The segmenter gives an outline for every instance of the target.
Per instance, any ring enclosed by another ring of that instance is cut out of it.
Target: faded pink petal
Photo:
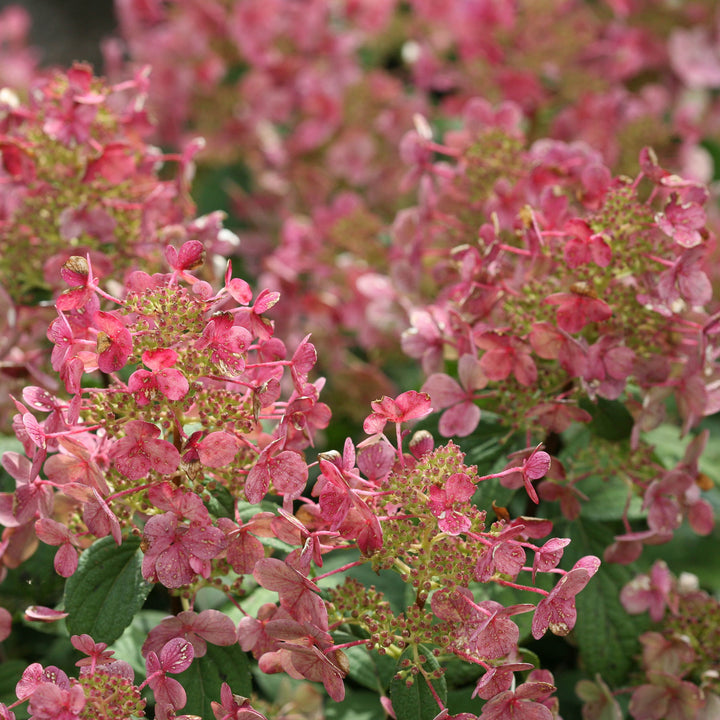
[[[466,437],[471,434],[476,428],[480,420],[481,414],[480,408],[472,402],[463,402],[447,409],[441,416],[438,427],[440,434],[444,437]]]
[[[283,561],[273,558],[266,558],[259,561],[252,572],[256,580],[266,589],[277,591],[280,597],[281,606],[287,610],[297,622],[309,621],[322,629],[327,629],[327,612],[325,604],[318,594],[317,586]]]
[[[700,499],[692,504],[689,508],[687,514],[690,525],[695,533],[705,536],[710,534],[714,527],[714,511],[712,505],[704,499]]]
[[[365,419],[364,427],[365,433],[372,434],[381,432],[387,422],[400,423],[423,417],[432,411],[430,396],[426,392],[406,391],[393,399],[386,396],[377,401],[372,401],[371,406],[374,412]]]
[[[188,668],[192,662],[194,655],[192,644],[187,640],[179,638],[174,638],[166,643],[161,650],[159,658],[162,668],[165,672],[176,674],[182,672]]]
[[[233,461],[240,447],[240,442],[234,434],[224,431],[217,431],[207,434],[197,445],[197,450],[200,461],[204,466],[214,468],[226,466]]]
[[[486,702],[478,719],[483,720],[553,720],[553,713],[548,707],[534,700],[540,697],[547,689],[554,690],[554,686],[544,683],[524,683],[517,688],[515,692],[508,690],[497,695]],[[542,688],[525,688],[529,686],[542,686]],[[532,693],[528,698],[527,693]]]
[[[257,562],[265,557],[264,547],[260,541],[248,532],[238,531],[228,537],[227,556],[227,561],[236,573],[240,575],[252,573]]]
[[[594,562],[588,562],[587,567],[576,566],[566,574],[562,576],[548,596],[544,597],[537,606],[532,624],[532,633],[534,638],[538,639],[543,636],[548,628],[556,635],[567,635],[575,625],[577,614],[575,603],[575,597],[587,584],[597,568],[600,561],[593,557]]]
[[[608,319],[612,316],[612,309],[603,301],[578,289],[568,293],[558,293],[548,296],[544,301],[549,304],[558,305],[556,316],[558,327],[571,334],[579,332],[590,322],[601,322]]]
[[[567,538],[552,538],[536,551],[533,566],[533,576],[538,572],[547,572],[557,567],[562,557],[564,548],[572,541]]]
[[[534,480],[544,477],[547,473],[551,464],[551,458],[549,454],[543,451],[533,451],[533,452],[524,464],[524,473],[529,479]]]
[[[77,568],[79,559],[77,550],[73,545],[68,542],[61,545],[56,552],[53,565],[56,571],[61,577],[67,578],[73,575]]]
[[[429,376],[425,381],[422,387],[424,393],[429,394],[434,409],[437,411],[447,408],[466,399],[466,393],[455,379],[443,373],[437,373]]]
[[[165,256],[170,266],[175,270],[183,271],[195,269],[203,264],[205,257],[205,250],[203,244],[197,240],[189,240],[182,245],[179,251],[173,246],[166,246],[165,251]]]
[[[107,373],[113,373],[124,367],[132,350],[132,339],[129,332],[118,318],[108,313],[100,311],[96,315],[97,326],[100,331],[97,338],[98,366],[101,371]]]
[[[86,703],[86,698],[82,686],[78,684],[66,689],[60,687],[50,682],[45,682],[38,686],[30,698],[28,709],[31,713],[34,720],[75,720],[79,717]]]
[[[24,612],[24,616],[26,620],[50,623],[66,618],[68,613],[41,606],[33,605],[26,608]]]
[[[125,437],[116,442],[111,452],[116,468],[131,480],[138,480],[144,477],[153,469],[162,474],[170,474],[176,470],[180,461],[180,454],[173,444],[165,440],[159,438],[160,430],[155,424],[139,420],[131,420],[124,425]]]

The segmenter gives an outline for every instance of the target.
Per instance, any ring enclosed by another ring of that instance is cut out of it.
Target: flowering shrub
[[[1,49],[25,69],[0,96],[1,280],[8,338],[3,367],[17,382],[6,403],[14,437],[3,439],[0,502],[0,638],[7,663],[0,672],[0,718],[345,718],[548,720],[559,717],[710,720],[718,713],[716,577],[704,561],[714,553],[717,471],[711,438],[719,405],[715,257],[718,64],[706,4],[656,6],[643,0],[553,3],[306,2],[238,0],[117,2],[122,37],[106,42],[109,83],[83,64],[36,74],[19,12],[0,15]],[[198,218],[190,188],[197,161],[196,192],[207,215]],[[225,206],[238,236],[222,228]]]
[[[283,336],[299,341],[310,325],[337,409],[351,380],[360,370],[377,395],[394,391],[378,371],[402,360],[393,353],[405,320],[398,321],[393,295],[384,278],[397,259],[381,238],[432,155],[432,146],[420,147],[405,135],[418,113],[443,130],[455,128],[466,104],[480,93],[493,104],[512,102],[530,143],[548,137],[570,143],[581,141],[592,147],[613,175],[637,173],[637,154],[651,143],[664,165],[704,184],[712,179],[713,153],[717,154],[716,56],[710,51],[694,53],[692,47],[710,47],[714,3],[621,2],[591,3],[581,0],[444,3],[379,1],[290,3],[259,0],[198,2],[183,0],[171,3],[117,2],[121,34],[104,45],[108,67],[115,78],[131,77],[137,65],[152,65],[150,105],[158,115],[162,141],[179,144],[188,131],[208,137],[208,150],[199,158],[208,182],[242,220],[240,252],[247,267],[260,277],[260,284],[293,299],[277,324]],[[510,147],[496,159],[501,165],[513,155]],[[133,58],[129,68],[122,63],[123,49]],[[363,405],[361,398],[353,398],[346,410]]]
[[[34,79],[26,103],[6,88],[1,99],[0,142],[2,157],[0,196],[0,294],[3,300],[6,343],[2,351],[7,367],[26,382],[29,375],[50,389],[56,389],[43,353],[39,351],[51,316],[37,307],[62,288],[62,276],[78,289],[61,300],[61,309],[82,304],[91,284],[115,271],[120,279],[144,261],[146,270],[159,270],[164,246],[170,240],[202,240],[208,253],[230,253],[238,239],[222,227],[223,213],[217,212],[198,218],[188,188],[193,171],[192,158],[203,142],[190,142],[181,154],[164,154],[145,141],[152,127],[145,110],[148,69],[140,70],[132,80],[112,86],[94,76],[91,67],[77,63],[69,70]],[[91,265],[75,276],[72,264],[61,268],[72,254]],[[212,263],[208,263],[207,278],[213,278]],[[176,164],[173,177],[166,170]],[[6,388],[19,393],[17,386]]]
[[[254,298],[247,283],[228,272],[218,293],[192,273],[204,251],[196,240],[166,252],[174,271],[151,276],[139,270],[129,275],[118,309],[99,309],[111,297],[90,282],[89,263],[73,255],[62,270],[87,289],[66,291],[57,301],[58,317],[47,332],[54,344],[52,360],[70,398],[67,402],[31,386],[25,390],[13,423],[25,453],[5,452],[2,465],[17,481],[17,491],[2,496],[2,519],[15,556],[29,557],[39,541],[55,547],[54,570],[66,579],[65,612],[74,645],[103,660],[85,665],[75,684],[63,672],[33,664],[25,672],[16,692],[35,718],[62,708],[71,717],[94,717],[110,700],[141,709],[139,691],[147,684],[154,692],[156,717],[169,717],[187,705],[186,691],[166,673],[180,673],[207,653],[207,643],[252,652],[262,671],[322,682],[331,698],[341,702],[345,693],[343,678],[354,669],[343,648],[362,649],[361,664],[384,656],[398,662],[390,686],[390,701],[400,715],[413,693],[429,693],[437,714],[447,705],[442,663],[454,655],[484,671],[474,692],[489,704],[551,705],[551,675],[511,691],[514,672],[533,668],[520,660],[518,627],[509,617],[533,611],[532,637],[569,634],[576,621],[575,598],[599,567],[598,557],[584,556],[568,571],[557,568],[568,540],[533,543],[549,534],[553,524],[529,516],[486,523],[486,511],[471,503],[477,484],[494,477],[521,474],[536,502],[530,481],[545,475],[551,459],[540,449],[502,473],[481,476],[452,442],[434,449],[431,436],[415,436],[404,449],[404,425],[431,412],[430,396],[413,390],[374,402],[363,426],[369,438],[357,446],[348,438],[341,453],[321,453],[311,497],[304,494],[310,470],[303,453],[330,418],[329,409],[317,398],[322,382],[308,380],[317,356],[307,338],[290,356],[265,315],[279,298],[263,290]],[[180,593],[186,610],[159,623],[143,646],[148,678],[136,687],[128,667],[102,654],[141,607],[153,583]],[[239,608],[246,575],[280,598],[235,622],[216,610],[192,611],[200,588],[217,587]],[[351,577],[325,588],[320,581],[367,562],[378,572],[394,572],[414,590],[414,603],[398,613],[379,590],[365,587]],[[112,593],[128,604],[125,621],[99,622],[108,590],[82,592],[95,575],[116,583],[112,573],[121,561],[123,576],[134,565],[135,583]],[[496,600],[476,598],[470,587],[478,582],[539,594],[539,602],[504,605]],[[83,377],[100,369],[110,379],[105,387],[88,386]],[[535,584],[543,572],[560,577],[549,591]],[[93,620],[74,618],[76,604],[90,605]],[[266,556],[264,542],[287,550],[285,557]],[[328,555],[350,560],[325,572]],[[277,506],[264,501],[268,493],[279,498]],[[41,420],[29,409],[50,411]]]

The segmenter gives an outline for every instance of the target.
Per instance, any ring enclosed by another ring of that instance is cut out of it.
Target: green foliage
[[[325,716],[325,720],[375,720],[384,716],[384,712],[380,704],[379,697],[376,693],[365,690],[358,690],[347,688],[344,700],[338,703],[334,702],[327,705]]]
[[[577,483],[577,489],[587,496],[589,500],[582,502],[581,513],[585,519],[597,521],[616,521],[622,519],[624,511],[629,519],[636,519],[644,515],[642,508],[642,499],[636,495],[632,497],[628,507],[627,503],[630,490],[628,484],[621,477],[613,476],[607,478],[591,475]]]
[[[141,609],[133,618],[130,624],[123,633],[112,645],[116,657],[129,663],[138,677],[144,677],[146,670],[145,661],[141,653],[141,649],[151,629],[158,625],[163,618],[167,617],[167,613],[156,610]]]
[[[593,417],[588,427],[597,437],[612,441],[617,441],[629,438],[633,427],[633,419],[625,404],[618,400],[612,401],[599,397],[592,401],[584,398],[579,402],[580,407],[589,413]]]
[[[631,567],[608,563],[603,563],[584,591],[576,597],[577,621],[572,637],[581,655],[584,673],[590,677],[598,674],[613,687],[625,683],[634,664],[634,657],[639,651],[638,635],[645,629],[646,621],[643,617],[629,616],[620,603],[619,596],[622,587],[634,577],[635,573]],[[584,555],[597,555],[601,557],[604,549],[612,543],[613,533],[604,525],[587,519],[580,519],[564,527],[558,526],[558,533],[564,532],[572,541],[565,553],[565,560],[568,566]]]
[[[77,571],[67,581],[65,591],[65,609],[69,614],[67,625],[70,634],[89,634],[97,642],[111,643],[118,639],[131,622],[135,614],[142,606],[152,586],[143,579],[141,571],[142,561],[139,538],[127,538],[119,548],[110,536],[97,541],[82,554]]]
[[[0,702],[9,705],[16,701],[15,688],[18,681],[27,665],[24,661],[12,659],[0,661]],[[25,708],[19,706],[15,711],[16,720],[23,720],[28,717]]]
[[[235,501],[230,492],[225,486],[219,485],[214,488],[210,493],[210,498],[205,504],[211,514],[217,517],[234,518]]]
[[[62,596],[64,581],[53,569],[53,559],[56,552],[56,548],[40,543],[34,554],[19,567],[8,571],[7,576],[0,585],[0,606],[4,607],[11,611],[23,610],[29,605],[35,605],[54,606]]]
[[[175,677],[186,690],[188,701],[182,712],[186,714],[196,714],[204,718],[214,718],[210,701],[219,701],[222,682],[228,683],[234,693],[246,697],[251,694],[252,688],[250,668],[248,658],[238,645],[223,647],[207,644],[207,654],[194,661],[188,669]]]
[[[349,676],[352,680],[375,693],[382,695],[387,694],[387,689],[396,670],[396,662],[391,656],[381,655],[375,650],[371,651],[363,644],[342,649],[349,662]],[[341,644],[354,641],[359,638],[344,632],[335,632],[334,639],[337,644]]]
[[[714,170],[713,179],[716,181],[720,179],[720,142],[713,138],[705,138],[700,143],[701,146],[710,153],[713,161]]]
[[[398,720],[432,720],[438,713],[440,709],[430,687],[430,682],[439,700],[446,704],[447,698],[447,686],[444,676],[428,681],[425,675],[430,675],[440,667],[431,650],[421,645],[417,648],[413,647],[408,648],[402,655],[397,667],[397,671],[402,677],[394,677],[390,685],[390,698]],[[421,665],[422,672],[414,676],[406,669],[403,669],[403,660],[407,660],[413,664],[417,663],[418,654],[423,654],[427,661]],[[412,683],[408,686],[409,679],[413,679]]]
[[[250,186],[251,180],[247,166],[240,161],[232,165],[211,167],[203,166],[198,169],[198,177],[195,186],[194,198],[199,216],[219,210],[232,215],[232,208],[231,193],[234,188],[240,187],[247,190]]]

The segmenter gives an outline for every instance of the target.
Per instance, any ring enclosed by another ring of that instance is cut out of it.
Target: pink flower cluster
[[[613,559],[628,562],[637,557],[641,543],[670,537],[685,516],[696,531],[705,535],[712,529],[712,508],[699,494],[697,462],[701,446],[671,472],[649,464],[643,434],[663,422],[668,396],[676,401],[683,433],[720,408],[714,314],[711,309],[712,289],[707,269],[713,247],[704,208],[708,193],[704,186],[668,173],[647,148],[640,155],[641,172],[633,179],[613,176],[601,157],[584,144],[542,140],[525,148],[519,110],[508,105],[496,110],[477,99],[465,106],[465,128],[447,135],[444,147],[416,133],[414,143],[431,147],[445,158],[418,168],[419,204],[400,213],[394,225],[392,281],[399,301],[407,307],[410,325],[401,338],[404,351],[420,362],[427,376],[422,389],[430,395],[434,410],[442,410],[438,430],[447,437],[470,436],[476,430],[484,408],[502,417],[503,425],[543,440],[594,418],[590,411],[598,400],[624,406],[634,422],[630,440],[638,459],[623,469],[634,481],[628,495],[643,493],[650,532],[623,535],[624,549],[611,551]],[[576,517],[582,504],[574,483],[583,478],[556,462],[553,473],[539,488],[540,498],[560,501],[568,518]],[[447,361],[456,361],[454,373],[444,372]],[[510,479],[502,481],[509,487],[519,487]]]
[[[720,646],[720,603],[698,588],[698,578],[685,572],[678,578],[673,577],[664,561],[655,561],[649,573],[639,575],[623,588],[620,598],[627,611],[634,615],[648,611],[654,627],[640,636],[642,654],[639,663],[643,672],[642,681],[622,692],[630,693],[629,713],[634,720],[658,720],[665,717],[689,717],[706,720],[716,717],[720,706],[720,684],[718,680],[718,650]],[[577,686],[578,693],[585,702],[583,713],[592,718],[621,713],[619,704],[600,679],[594,683],[586,679]]]
[[[181,154],[165,154],[146,141],[152,127],[145,107],[148,85],[148,68],[140,69],[130,80],[112,85],[94,76],[89,66],[78,63],[68,70],[35,77],[26,102],[7,88],[0,97],[0,297],[4,340],[0,353],[4,393],[19,393],[28,380],[56,393],[58,385],[48,364],[44,335],[51,316],[43,306],[64,287],[63,280],[76,289],[64,296],[59,309],[82,307],[96,289],[100,280],[115,271],[120,279],[143,263],[146,270],[159,270],[163,261],[163,248],[168,242],[201,241],[209,254],[232,252],[238,239],[222,226],[223,212],[197,217],[189,192],[194,156],[203,142],[189,142]],[[4,399],[1,406],[5,425],[9,419],[9,405]],[[210,262],[205,269],[207,280],[215,276]],[[79,258],[77,265],[66,262],[72,256]]]
[[[321,453],[312,495],[305,494],[310,471],[304,452],[330,420],[330,410],[318,399],[322,382],[308,380],[317,357],[307,337],[290,356],[265,314],[279,298],[265,290],[254,297],[246,283],[228,271],[219,292],[196,276],[203,256],[201,245],[193,240],[165,252],[172,272],[150,275],[138,270],[130,274],[119,299],[100,288],[88,258],[70,257],[62,276],[74,285],[57,298],[58,317],[50,326],[53,366],[63,380],[69,401],[30,387],[16,403],[14,427],[26,454],[6,453],[2,464],[17,480],[17,491],[0,495],[4,563],[31,554],[38,540],[58,547],[54,569],[65,578],[77,571],[79,554],[96,538],[111,536],[119,545],[128,532],[142,535],[142,576],[184,596],[191,603],[202,586],[218,587],[237,605],[246,576],[280,598],[238,624],[216,610],[186,611],[157,625],[142,648],[159,718],[184,706],[184,689],[166,673],[179,672],[205,653],[206,644],[236,644],[255,654],[261,671],[322,682],[331,698],[341,701],[349,665],[342,648],[360,645],[397,654],[410,645],[429,646],[476,664],[485,673],[476,693],[488,700],[509,691],[517,667],[519,631],[510,616],[533,611],[532,636],[569,634],[576,621],[575,598],[600,566],[597,557],[583,557],[569,572],[558,568],[567,540],[550,539],[541,547],[534,542],[548,535],[553,524],[534,518],[500,519],[486,529],[486,513],[471,502],[478,482],[517,474],[537,502],[532,482],[546,475],[551,457],[538,447],[500,473],[480,477],[453,443],[436,448],[427,433],[414,436],[405,450],[407,424],[427,416],[432,409],[429,395],[412,390],[374,402],[363,426],[369,437],[357,446],[348,438],[342,453]],[[382,595],[371,596],[351,578],[336,588],[323,587],[322,579],[364,563],[397,572],[415,589],[417,610],[429,599],[435,623],[420,615],[387,613]],[[505,607],[496,602],[476,601],[469,589],[471,581],[520,588],[541,596],[539,602]],[[32,712],[47,692],[69,718],[81,716],[86,700],[80,688],[64,681],[31,697]],[[350,563],[320,575],[325,554],[360,551]],[[231,495],[231,508],[218,514],[207,505],[221,487]],[[341,626],[358,628],[354,640],[338,643],[332,633]],[[284,557],[267,556],[267,539],[293,549]],[[534,586],[536,574],[560,577],[552,591]],[[257,507],[269,492],[279,497],[282,506],[271,511]],[[85,378],[101,371],[107,379],[106,387],[89,386]],[[523,703],[543,702],[553,688],[549,683],[542,694],[523,696]],[[241,498],[251,511],[240,517]],[[527,573],[531,584],[522,584],[520,574]]]
[[[0,719],[15,720],[15,715],[11,709],[27,701],[30,717],[34,720],[82,720],[90,717],[99,720],[116,720],[120,717],[144,717],[145,700],[140,695],[144,687],[149,686],[155,698],[155,717],[159,720],[192,718],[175,714],[186,705],[186,693],[181,684],[169,675],[180,673],[187,669],[196,655],[193,645],[187,639],[174,635],[155,650],[148,650],[146,654],[146,679],[136,685],[134,670],[128,663],[113,657],[114,651],[107,649],[106,643],[95,643],[89,635],[76,635],[71,637],[72,647],[87,656],[75,663],[80,669],[79,678],[71,678],[62,670],[54,666],[44,667],[38,663],[31,664],[24,672],[16,687],[17,701],[9,706],[0,703]],[[225,683],[221,693],[221,703],[213,703],[217,720],[240,717],[236,713],[241,707]],[[245,702],[241,708],[248,714],[242,717],[264,720],[264,716]],[[216,642],[222,642],[222,637],[212,636]]]
[[[112,77],[128,77],[139,65],[152,65],[150,104],[158,116],[162,142],[180,143],[187,130],[207,136],[211,146],[200,162],[227,170],[234,180],[230,194],[235,213],[247,224],[240,253],[262,286],[281,291],[291,306],[278,323],[283,337],[296,341],[312,326],[322,362],[338,376],[350,362],[376,395],[392,392],[371,354],[392,347],[405,323],[397,305],[412,306],[413,296],[385,279],[397,260],[377,235],[407,203],[407,192],[432,160],[432,145],[402,136],[418,115],[440,128],[455,127],[464,107],[481,91],[494,103],[511,103],[533,141],[544,137],[589,146],[614,174],[635,173],[638,151],[651,142],[666,165],[701,183],[712,180],[712,158],[701,140],[718,133],[718,102],[712,93],[717,72],[715,54],[692,52],[694,37],[702,48],[712,43],[712,3],[674,6],[646,1],[589,4],[583,0],[509,3],[485,0],[456,4],[364,0],[336,3],[275,1],[142,3],[117,1],[121,35],[104,46]],[[606,253],[609,247],[579,226],[568,254]],[[587,169],[583,195],[591,195],[602,186],[605,170]],[[347,332],[371,358],[363,362],[337,338]],[[603,308],[583,301],[588,318]],[[471,132],[489,120],[476,116]],[[367,399],[353,397],[345,412]],[[558,297],[558,309],[565,314],[570,308]],[[128,68],[123,62],[123,50],[132,57]],[[416,167],[403,170],[410,157]]]
[[[633,564],[646,545],[668,542],[684,521],[700,536],[712,533],[715,515],[699,465],[709,433],[694,434],[679,462],[662,464],[646,434],[665,424],[686,435],[720,409],[714,187],[720,70],[713,3],[657,3],[652,0],[466,1],[324,0],[116,0],[121,36],[104,44],[110,82],[99,80],[85,64],[37,76],[23,11],[0,13],[0,77],[16,90],[0,89],[0,377],[13,391],[7,407],[22,451],[5,452],[1,463],[13,486],[0,491],[0,581],[46,544],[61,578],[81,577],[83,554],[99,539],[119,553],[132,536],[139,547],[138,575],[174,606],[143,644],[145,681],[88,635],[73,635],[71,645],[84,654],[78,679],[53,666],[29,665],[0,718],[11,720],[21,702],[37,720],[145,716],[142,690],[152,690],[155,717],[188,719],[186,687],[172,675],[201,666],[210,645],[251,653],[260,671],[318,684],[338,703],[371,662],[384,710],[408,720],[407,693],[443,718],[549,720],[560,717],[553,674],[532,665],[521,641],[572,633],[578,622],[576,598],[592,581],[603,561]],[[633,720],[690,717],[711,720],[720,712],[718,603],[658,563],[619,594],[628,613],[648,611],[656,629],[642,636],[641,678],[627,691]],[[563,556],[571,542],[537,514],[557,502],[566,520],[603,515],[587,491],[622,484],[611,545]],[[260,720],[277,712],[268,702],[240,697],[225,683],[205,710],[219,720]],[[241,228],[239,237],[223,228],[224,212],[198,217],[189,189],[197,165],[207,195],[219,190]],[[600,677],[577,686],[588,718],[617,717],[615,694]],[[451,716],[445,684],[460,661],[480,711]],[[66,616],[62,611],[32,606],[25,618],[49,622]],[[479,469],[484,431],[492,431],[493,460]],[[0,607],[0,640],[10,636],[12,614]],[[206,591],[233,614],[203,608]],[[325,451],[329,434],[343,442],[342,451]],[[389,591],[393,581],[404,588],[402,605]]]

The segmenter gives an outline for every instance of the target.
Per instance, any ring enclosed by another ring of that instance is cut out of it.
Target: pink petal
[[[289,450],[280,453],[270,460],[269,469],[273,485],[279,493],[291,499],[299,497],[306,485],[308,477],[308,470],[307,465],[300,454]]]
[[[194,655],[192,644],[184,638],[174,638],[164,645],[160,653],[159,658],[161,666],[164,672],[169,673],[181,673],[191,665]]]
[[[65,525],[50,518],[41,518],[35,522],[35,531],[39,539],[46,544],[57,546],[70,541],[70,531]]]
[[[75,547],[68,542],[61,545],[55,555],[54,562],[54,567],[57,573],[62,577],[69,577],[73,575],[78,565],[78,553]]]
[[[543,451],[536,451],[528,459],[524,468],[524,474],[532,480],[540,479],[546,475],[551,465],[551,458],[549,454]]]
[[[441,373],[436,373],[427,378],[422,387],[423,392],[429,394],[431,399],[432,404],[435,410],[440,410],[449,407],[466,399],[467,394],[457,382],[457,381],[445,374]]]
[[[455,437],[466,437],[471,434],[476,428],[480,420],[481,414],[480,408],[472,402],[463,402],[447,409],[441,416],[438,427],[441,435],[448,438]]]
[[[240,447],[240,442],[235,435],[225,431],[218,431],[207,434],[197,445],[197,450],[200,461],[204,466],[214,468],[226,466],[233,461]]]
[[[226,646],[234,644],[237,638],[235,626],[233,622],[226,614],[216,610],[208,609],[199,613],[193,625],[193,631],[207,641],[215,645]]]

